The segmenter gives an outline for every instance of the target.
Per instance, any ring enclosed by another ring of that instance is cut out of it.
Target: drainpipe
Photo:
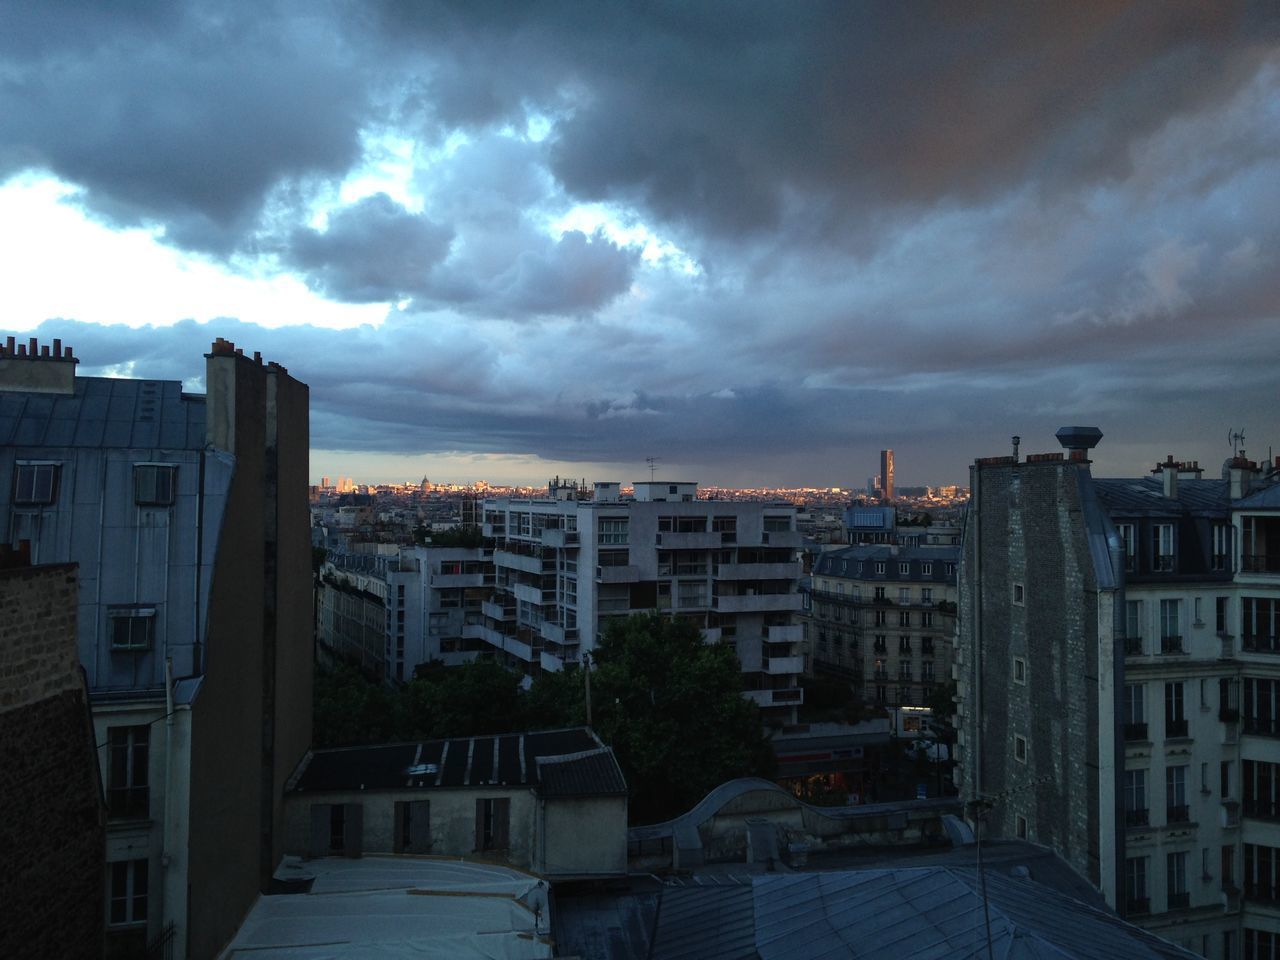
[[[166,711],[165,722],[166,730],[164,764],[164,797],[161,866],[167,872],[161,882],[162,914],[172,918],[165,896],[168,886],[167,870],[172,861],[172,840],[173,828],[171,806],[172,784],[172,760],[174,729],[174,708],[172,662],[172,657],[165,657],[165,688],[166,696],[165,707]]]
[[[1125,662],[1123,644],[1118,638],[1123,636],[1126,628],[1125,547],[1122,538],[1112,529],[1108,536],[1108,553],[1117,585],[1113,605],[1113,641],[1112,645],[1113,671],[1113,739],[1114,799],[1113,808],[1115,841],[1114,845],[1113,882],[1117,912],[1123,917],[1127,915],[1124,883],[1126,828],[1123,788],[1123,774],[1125,767],[1124,718]]]
[[[972,527],[974,565],[972,615],[973,623],[974,689],[973,694],[974,708],[973,740],[974,772],[973,800],[979,799],[982,785],[982,744],[981,723],[983,708],[982,665],[982,588],[980,500],[981,468],[976,463],[972,469],[971,495],[969,517]]]

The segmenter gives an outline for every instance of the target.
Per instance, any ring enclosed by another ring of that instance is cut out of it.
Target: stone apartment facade
[[[10,337],[0,356],[0,544],[28,540],[37,563],[76,563],[80,574],[77,639],[79,659],[86,671],[108,807],[104,904],[125,904],[106,913],[108,954],[168,940],[172,957],[211,957],[230,937],[282,855],[283,784],[310,743],[312,661],[311,566],[307,504],[308,389],[278,365],[251,358],[220,338],[205,357],[206,396],[188,395],[179,382],[78,377],[70,347],[17,344]]]
[[[1280,588],[1280,470],[1236,456],[1224,464],[1221,478],[1205,479],[1198,465],[1165,461],[1146,477],[1111,480],[1092,477],[1087,452],[1102,436],[1093,428],[1064,428],[1058,435],[1067,453],[980,459],[973,466],[973,498],[966,528],[960,580],[960,629],[956,663],[961,796],[987,806],[984,829],[994,836],[1024,837],[1054,848],[1128,918],[1209,958],[1260,957],[1280,941],[1280,816],[1277,804],[1280,668],[1277,611]]]
[[[619,483],[597,483],[590,493],[573,484],[550,483],[547,499],[486,499],[483,505],[483,532],[493,551],[494,579],[489,597],[480,605],[484,621],[471,629],[500,659],[527,673],[562,669],[590,654],[612,618],[655,609],[695,620],[708,641],[732,644],[743,668],[744,694],[777,719],[791,718],[804,696],[797,680],[803,671],[799,547],[794,505],[698,499],[696,483],[635,482],[633,498],[621,498]]]
[[[103,916],[105,811],[85,676],[78,662],[76,639],[78,583],[75,564],[30,565],[29,555],[0,545],[0,794],[8,808],[0,839],[11,867],[0,874],[0,900],[5,904],[6,920],[0,927],[0,956],[35,956],[95,960],[103,955]],[[115,899],[106,905],[108,913],[129,907]]]

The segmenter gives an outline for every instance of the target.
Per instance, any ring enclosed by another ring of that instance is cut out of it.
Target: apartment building
[[[632,497],[622,498],[619,483],[596,483],[590,492],[572,483],[551,482],[545,499],[488,498],[483,505],[483,533],[493,550],[494,580],[490,596],[482,604],[483,623],[475,631],[503,661],[530,674],[580,662],[595,646],[612,618],[656,609],[694,620],[708,641],[732,644],[741,663],[746,696],[781,719],[792,715],[804,696],[797,679],[803,670],[798,532],[793,505],[698,499],[696,482],[636,481]]]
[[[310,744],[312,671],[311,570],[307,507],[308,389],[278,365],[247,356],[220,338],[205,357],[206,396],[185,393],[180,382],[78,377],[71,347],[16,343],[10,336],[0,357],[0,543],[28,542],[33,563],[78,564],[77,646],[86,675],[108,806],[104,903],[108,956],[167,949],[166,956],[211,956],[227,941],[282,856],[283,784]]]
[[[1167,460],[1143,478],[1094,479],[1087,453],[1102,437],[1097,428],[1064,428],[1057,434],[1067,453],[979,459],[972,468],[973,494],[961,562],[957,665],[961,795],[988,807],[984,827],[994,835],[1025,837],[1056,849],[1128,918],[1209,958],[1271,956],[1280,937],[1280,813],[1277,804],[1280,668],[1276,613],[1280,585],[1280,464],[1260,465],[1239,454],[1224,463],[1220,477],[1206,478],[1198,464]]]
[[[867,544],[826,552],[817,559],[813,571],[808,629],[814,671],[842,678],[855,686],[867,702],[885,705],[925,705],[937,685],[950,681],[959,548],[954,546],[902,546],[895,544]]]

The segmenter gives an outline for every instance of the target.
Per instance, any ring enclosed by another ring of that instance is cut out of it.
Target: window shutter
[[[474,851],[477,852],[484,850],[484,818],[485,802],[482,798],[475,801],[475,830]]]
[[[408,803],[401,801],[395,801],[393,807],[394,832],[393,845],[393,853],[402,853],[411,852],[408,847],[412,830],[407,829],[406,817],[410,816]]]
[[[509,847],[509,817],[510,799],[505,797],[494,800],[494,817],[493,834],[494,838],[493,845],[496,849],[505,850]]]
[[[311,804],[311,826],[310,853],[313,858],[318,858],[326,856],[329,850],[330,828],[330,804]]]
[[[345,845],[344,852],[347,857],[354,858],[360,857],[362,853],[362,833],[363,805],[359,803],[345,804]]]
[[[430,852],[431,844],[429,800],[411,801],[409,805],[410,810],[409,814],[410,836],[406,838],[408,847],[407,852],[418,854],[425,854]]]

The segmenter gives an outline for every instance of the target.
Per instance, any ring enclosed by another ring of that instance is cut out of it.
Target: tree
[[[506,733],[519,729],[522,720],[520,676],[491,660],[479,660],[450,668],[437,663],[415,671],[415,678],[400,691],[400,711],[399,738],[411,740]]]
[[[452,529],[438,531],[429,533],[429,545],[438,547],[465,548],[476,548],[482,546],[483,542],[482,529],[476,526],[465,526]]]
[[[330,670],[318,670],[315,678],[313,708],[313,738],[317,747],[334,747],[387,741],[394,738],[397,726],[395,701],[392,694],[381,684],[370,681],[355,667],[342,664]]]
[[[742,697],[740,664],[729,646],[703,643],[698,627],[687,620],[668,618],[656,613],[612,621],[593,656],[597,665],[592,674],[593,724],[604,741],[613,747],[631,790],[631,819],[640,823],[667,819],[687,810],[717,784],[736,777],[771,774],[774,762],[755,704]]]

